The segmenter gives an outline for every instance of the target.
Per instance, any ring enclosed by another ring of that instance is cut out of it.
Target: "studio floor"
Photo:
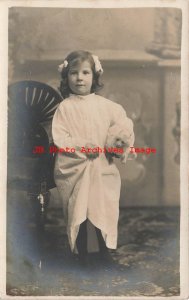
[[[179,262],[179,219],[180,213],[178,208],[175,207],[171,208],[166,207],[162,208],[128,208],[120,209],[118,249],[111,252],[114,262],[112,265],[102,264],[96,254],[91,254],[90,261],[90,265],[87,269],[81,267],[76,257],[70,253],[62,212],[60,208],[49,208],[48,213],[48,218],[43,239],[43,249],[41,253],[35,238],[35,227],[31,220],[28,223],[27,213],[24,214],[17,208],[16,212],[23,216],[19,219],[17,214],[14,230],[10,225],[8,229],[7,282],[7,294],[14,296],[83,296],[178,296],[180,283]],[[17,207],[12,202],[11,208]],[[9,218],[13,220],[12,216],[9,212]],[[19,235],[14,232],[19,230]]]

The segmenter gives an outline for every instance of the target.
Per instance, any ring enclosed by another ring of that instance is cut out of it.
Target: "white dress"
[[[99,157],[92,160],[87,158],[86,154],[79,150],[88,143],[94,144],[103,149],[106,143],[109,130],[115,125],[131,136],[130,145],[134,143],[133,125],[132,121],[126,116],[126,113],[122,106],[103,97],[93,94],[85,96],[72,95],[61,102],[54,115],[52,126],[52,132],[53,140],[56,146],[64,149],[67,147],[76,149],[75,153],[57,153],[54,174],[56,184],[62,199],[65,219],[67,223],[67,232],[71,249],[74,251],[76,247],[76,240],[80,224],[87,219],[95,226],[101,230],[104,239],[107,247],[115,250],[117,246],[117,232],[119,213],[119,202],[121,181],[119,172],[114,162],[110,163],[104,153],[99,153]]]

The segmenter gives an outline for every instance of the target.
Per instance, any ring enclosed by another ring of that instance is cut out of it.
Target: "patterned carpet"
[[[17,296],[31,295],[40,296],[46,295],[53,296],[122,296],[175,296],[179,295],[179,279],[180,275],[179,270],[179,208],[128,208],[120,210],[118,250],[110,252],[114,260],[114,265],[102,264],[96,254],[91,254],[90,261],[90,267],[85,269],[80,266],[76,256],[72,255],[69,250],[62,213],[60,209],[50,208],[48,214],[48,222],[46,226],[46,233],[42,241],[44,246],[40,257],[39,252],[39,245],[34,238],[35,234],[35,227],[31,221],[18,236],[9,228],[8,237],[8,244],[9,251],[7,265],[7,294]],[[41,270],[36,266],[42,256]],[[23,217],[22,224],[17,226],[17,230],[23,226]],[[25,221],[28,216],[25,214]],[[16,235],[19,239],[15,239]]]

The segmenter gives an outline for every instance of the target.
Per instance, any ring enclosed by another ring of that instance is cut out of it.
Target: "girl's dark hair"
[[[60,85],[59,89],[61,94],[63,98],[65,98],[69,97],[69,94],[72,93],[68,84],[68,74],[70,67],[72,67],[82,62],[87,60],[90,63],[93,74],[93,81],[91,89],[91,93],[96,92],[104,86],[102,85],[104,84],[100,83],[100,72],[96,72],[95,69],[95,64],[91,53],[87,51],[79,50],[80,51],[75,51],[70,53],[65,59],[68,63],[67,67],[64,67],[61,73],[61,78]]]

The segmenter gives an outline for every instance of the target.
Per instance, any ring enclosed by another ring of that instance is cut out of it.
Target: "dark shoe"
[[[115,263],[111,255],[108,251],[107,249],[106,251],[100,252],[100,259],[103,264],[109,265],[113,265]]]
[[[79,262],[81,267],[84,268],[88,268],[90,266],[89,261],[88,255],[80,257],[79,258]]]

